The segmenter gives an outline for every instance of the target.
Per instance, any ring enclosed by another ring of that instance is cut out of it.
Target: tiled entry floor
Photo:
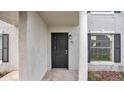
[[[49,70],[46,74],[43,79],[43,81],[77,81],[78,79],[78,71],[77,70],[73,70],[61,69],[51,69],[53,70]]]

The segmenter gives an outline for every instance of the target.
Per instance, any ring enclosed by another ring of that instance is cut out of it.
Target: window
[[[114,11],[90,11],[87,13],[94,14],[114,14]]]
[[[110,14],[121,13],[121,11],[89,11],[86,13],[93,14]]]
[[[90,41],[90,60],[93,61],[112,61],[113,59],[113,35],[111,34],[91,34]]]
[[[2,45],[2,62],[8,62],[9,60],[9,34],[3,34],[2,37],[2,42],[3,40]]]
[[[8,62],[9,60],[9,34],[4,34],[0,33],[0,63],[4,62]]]

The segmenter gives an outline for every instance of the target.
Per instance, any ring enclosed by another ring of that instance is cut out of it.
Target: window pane
[[[111,49],[107,48],[108,49],[104,48],[91,48],[91,53],[90,57],[91,55],[91,60],[98,61],[96,60],[106,61],[110,61],[112,59],[111,56]]]
[[[93,34],[91,35],[90,50],[90,57],[92,61],[111,61],[112,59],[112,53],[111,55],[112,47],[112,35],[106,34],[107,35],[102,34],[104,35],[95,34],[97,35]]]
[[[108,40],[104,41],[98,41],[92,40],[91,43],[91,45],[89,46],[94,47],[111,47],[112,43],[112,42]]]
[[[1,44],[3,44],[2,48],[3,52],[2,50],[3,54],[2,52],[2,58],[3,62],[8,62],[9,58],[8,60],[9,56],[8,58],[9,54],[8,51],[9,45],[8,47],[9,43],[9,34],[4,34],[2,35],[3,39],[2,37],[3,41],[2,39],[3,43]]]
[[[8,46],[8,36],[6,35],[4,35],[3,40],[4,38],[4,43],[3,44],[4,48],[7,48]]]
[[[91,38],[91,40],[111,40],[112,39],[111,35],[92,35]]]
[[[3,53],[3,61],[6,62],[8,61],[8,49],[2,49],[4,50]]]

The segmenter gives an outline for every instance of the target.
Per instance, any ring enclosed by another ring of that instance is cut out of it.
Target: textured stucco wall
[[[20,38],[19,36],[20,43],[19,47],[20,47],[20,57],[19,61],[20,65],[20,80],[41,80],[44,75],[48,69],[51,69],[51,32],[67,32],[72,35],[74,43],[73,44],[69,42],[69,69],[78,70],[79,54],[79,27],[67,26],[59,26],[61,27],[56,26],[48,27],[44,22],[37,12],[20,12],[20,34],[19,32]]]
[[[27,54],[27,12],[19,12],[19,21],[20,19],[19,24],[19,79],[22,80],[28,80],[28,72],[27,65],[28,67]]]
[[[115,63],[111,65],[106,66],[108,65],[95,65],[89,64],[89,70],[105,70],[109,71],[112,70],[119,71],[120,65],[122,66],[121,69],[122,67],[124,71],[123,64],[124,66],[124,51],[123,53],[124,49],[124,12],[120,12],[122,13],[117,13],[113,15],[114,14],[108,15],[92,15],[88,14],[88,31],[103,31],[101,30],[108,31],[114,31],[116,33],[120,33],[121,35],[121,63],[117,64],[119,63]]]
[[[20,31],[20,38],[19,36],[20,42],[20,73],[20,80],[41,80],[45,73],[46,73],[47,69],[47,27],[43,20],[42,19],[37,12],[20,12]]]
[[[0,21],[0,32],[4,33],[7,34],[5,33],[9,34],[9,62],[0,64],[0,72],[6,72],[14,70],[18,70],[18,29],[14,26],[9,24],[2,21]]]
[[[27,22],[28,26],[27,24],[28,29],[27,27],[28,31],[27,37],[28,41],[27,43],[28,49],[28,62],[30,62],[29,67],[30,75],[29,73],[30,78],[28,79],[33,80],[41,80],[45,73],[46,73],[47,69],[47,27],[43,20],[41,18],[38,14],[39,13],[32,12],[28,12],[28,24]]]

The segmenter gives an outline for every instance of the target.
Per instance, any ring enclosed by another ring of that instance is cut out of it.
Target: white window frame
[[[114,14],[114,11],[90,11],[90,14]]]
[[[90,60],[90,64],[95,65],[113,65],[114,63],[114,33],[116,32],[112,31],[91,31],[88,33],[93,34],[97,34],[101,35],[104,34],[102,35],[109,34],[113,35],[112,38],[112,61],[94,61]]]

